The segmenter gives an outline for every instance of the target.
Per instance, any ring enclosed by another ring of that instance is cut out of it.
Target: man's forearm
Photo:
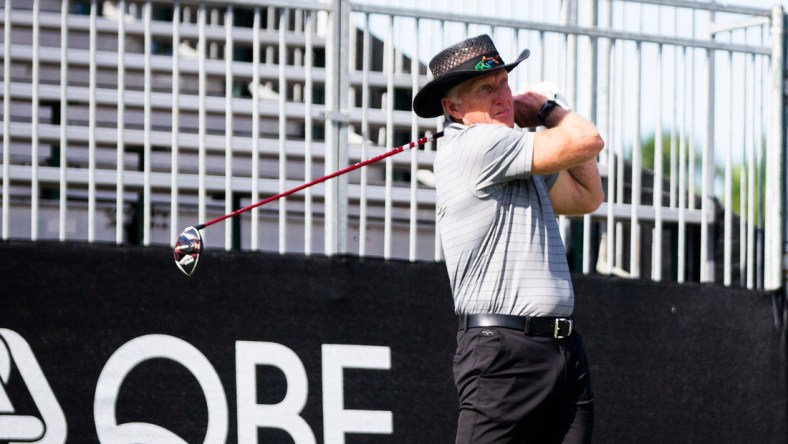
[[[553,204],[555,215],[578,215],[590,213],[597,209],[604,199],[604,195],[601,184],[601,180],[595,158],[584,163],[560,172],[558,180],[550,191],[550,197]]]
[[[594,159],[604,146],[604,142],[593,124],[578,114],[562,110],[558,110],[548,123],[556,126],[535,134],[534,152],[531,171],[535,174],[546,174],[568,169],[583,165]]]
[[[601,181],[596,159],[592,159],[580,165],[567,169],[567,173],[572,177],[579,187],[585,189],[590,199],[595,200],[603,198],[603,193]]]

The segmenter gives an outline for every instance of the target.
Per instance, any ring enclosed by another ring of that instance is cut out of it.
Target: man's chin
[[[494,121],[503,125],[512,127],[514,124],[514,114],[510,111],[504,111],[491,116]]]

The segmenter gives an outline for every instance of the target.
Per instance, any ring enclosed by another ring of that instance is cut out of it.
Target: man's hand
[[[541,82],[528,85],[518,91],[513,97],[515,112],[515,122],[519,127],[534,128],[540,126],[552,127],[561,118],[548,120],[552,121],[553,125],[550,125],[540,121],[537,116],[539,110],[546,101],[551,99],[557,101],[561,107],[566,111],[570,110],[569,106],[564,97],[560,95],[558,87],[555,83],[548,81]],[[555,113],[562,115],[566,113]]]
[[[526,87],[513,96],[515,123],[522,128],[534,128],[542,125],[537,116],[538,111],[548,98],[546,96]]]

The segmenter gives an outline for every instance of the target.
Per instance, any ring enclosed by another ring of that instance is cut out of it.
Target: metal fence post
[[[701,171],[701,223],[700,282],[714,282],[715,274],[714,243],[710,236],[715,222],[714,203],[714,172],[715,120],[714,116],[715,106],[715,79],[717,75],[715,67],[716,50],[707,49],[707,105],[706,136],[702,147],[703,153]],[[713,11],[709,13],[709,22],[713,24],[717,15]]]
[[[785,22],[783,7],[777,4],[772,10],[772,42],[771,67],[769,83],[770,90],[769,97],[770,102],[769,107],[768,146],[766,155],[765,202],[780,203],[765,206],[764,235],[764,287],[767,291],[782,288],[784,267],[788,264],[788,246],[783,243],[788,237],[782,230],[788,230],[784,220],[786,206],[784,190],[785,182],[784,162],[786,158],[783,131],[785,107],[784,102],[784,31]]]
[[[349,38],[349,0],[334,0],[331,9],[331,29],[327,43],[326,104],[326,152],[325,169],[326,173],[337,170],[347,163],[347,143],[348,137],[346,112],[348,104]],[[342,176],[326,182],[325,223],[325,254],[330,255],[347,252],[347,178]]]

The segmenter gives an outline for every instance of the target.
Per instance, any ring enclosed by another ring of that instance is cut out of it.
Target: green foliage
[[[734,213],[740,214],[742,198],[741,194],[743,162],[736,161],[732,166],[731,182],[732,186],[731,193],[731,200],[729,204],[725,202],[724,187],[725,172],[723,163],[718,162],[715,166],[715,197],[725,206],[729,206]],[[654,133],[641,142],[641,164],[644,168],[655,172],[655,160],[656,138]],[[662,145],[661,149],[662,173],[666,181],[670,181],[671,169],[671,133],[663,133],[661,140]],[[694,143],[694,172],[689,179],[694,181],[695,191],[698,196],[701,190],[702,166],[702,156],[699,143]],[[673,142],[675,161],[677,170],[679,159],[679,139],[676,135]],[[756,174],[760,174],[760,183],[763,183],[765,169],[762,163],[756,170]],[[632,161],[632,147],[626,150],[626,159]],[[690,140],[688,137],[685,141],[685,149],[690,150]],[[684,159],[686,168],[689,168],[689,159]],[[744,172],[749,175],[749,170]]]
[[[655,171],[655,159],[656,139],[655,135],[651,135],[641,143],[641,165],[645,168]],[[661,141],[663,175],[669,176],[670,172],[671,150],[671,137],[669,133],[663,133]],[[701,165],[702,159],[700,152],[696,149],[694,155],[694,162],[697,168]],[[675,149],[676,163],[678,161],[680,141],[678,136],[675,136],[674,145],[675,143]],[[684,142],[686,151],[690,149],[690,141],[687,137]],[[630,160],[632,151],[630,148],[629,153]],[[687,158],[684,162],[688,162]]]

